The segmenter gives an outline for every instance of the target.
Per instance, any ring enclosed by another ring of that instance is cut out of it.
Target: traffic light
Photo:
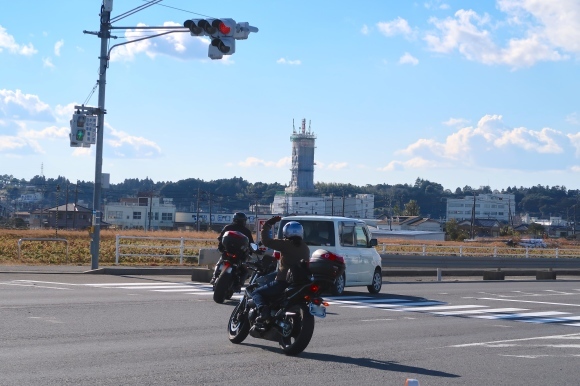
[[[189,19],[184,22],[184,27],[189,29],[192,36],[208,36],[212,38],[208,50],[208,56],[212,59],[221,59],[225,55],[231,55],[235,53],[235,40],[240,40],[247,39],[250,32],[258,32],[258,28],[250,26],[247,22],[236,23],[236,21],[230,18],[225,18],[219,19],[210,18],[206,19]]]
[[[71,147],[90,147],[90,145],[96,143],[96,116],[78,112],[74,114],[70,122],[71,132],[69,135]]]

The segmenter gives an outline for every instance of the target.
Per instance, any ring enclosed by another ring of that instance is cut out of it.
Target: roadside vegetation
[[[179,256],[181,241],[176,239],[184,238],[183,245],[183,265],[198,265],[199,248],[217,248],[217,233],[213,231],[175,231],[111,230],[103,229],[100,234],[100,243],[99,266],[114,266],[116,259],[116,236],[154,237],[158,240],[147,240],[146,245],[143,240],[127,238],[120,239],[121,254],[135,256],[120,256],[119,265],[140,266],[171,266],[180,264]],[[90,247],[91,237],[87,231],[56,230],[0,229],[0,265],[91,265]],[[506,246],[505,240],[494,238],[475,242],[411,240],[403,239],[379,239],[378,253],[391,253],[420,254],[424,248],[431,248],[441,254],[457,254],[460,247],[490,255],[495,252],[502,255],[512,255],[516,250],[524,248]],[[549,249],[559,248],[565,254],[580,257],[580,246],[578,241],[562,239],[546,239]],[[554,255],[554,252],[542,249],[529,250],[532,256]],[[67,241],[49,241],[25,240],[34,238],[51,239],[61,239]],[[18,247],[20,239],[20,253]]]

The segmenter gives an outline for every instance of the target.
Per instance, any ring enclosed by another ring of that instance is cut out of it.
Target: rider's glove
[[[273,216],[273,217],[266,221],[265,224],[268,225],[273,226],[273,225],[281,220],[281,217],[279,216]]]

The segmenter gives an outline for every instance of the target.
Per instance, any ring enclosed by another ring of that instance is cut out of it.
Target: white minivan
[[[382,286],[382,277],[381,258],[375,248],[377,240],[373,238],[371,233],[364,221],[351,218],[332,216],[299,216],[284,216],[278,225],[277,237],[282,239],[282,228],[288,221],[297,221],[304,227],[304,240],[309,247],[311,253],[318,249],[324,249],[344,257],[346,268],[344,274],[336,280],[332,289],[332,295],[341,295],[345,287],[358,286],[367,286],[369,293],[379,293]]]

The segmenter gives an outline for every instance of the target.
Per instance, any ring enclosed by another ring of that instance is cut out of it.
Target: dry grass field
[[[22,230],[0,229],[0,265],[90,265],[91,261],[90,247],[91,237],[87,231],[70,231],[59,230],[57,234],[54,229],[50,230]],[[161,231],[148,232],[135,230],[120,231],[103,229],[100,233],[100,244],[99,265],[115,265],[116,235],[177,239],[182,238],[195,240],[184,240],[184,256],[183,265],[196,265],[199,254],[199,248],[217,248],[217,232],[195,232]],[[122,265],[179,265],[179,257],[170,255],[179,255],[180,240],[147,240],[147,247],[138,246],[146,243],[142,240],[121,239],[122,254],[142,254],[157,255],[157,257],[127,256],[119,260]],[[48,241],[26,240],[35,238],[50,239],[62,239],[67,241]],[[20,240],[20,255],[18,246]]]
[[[157,231],[128,230],[124,231],[101,229],[99,265],[115,265],[116,236],[154,237],[158,240],[120,239],[122,257],[118,260],[122,265],[157,266],[179,265],[180,261],[178,256],[183,248],[183,265],[197,265],[200,248],[217,248],[217,232]],[[87,231],[45,230],[22,230],[0,229],[0,265],[90,265],[91,261],[90,246],[91,238]],[[501,240],[491,240],[487,242],[468,242],[379,239],[378,251],[388,253],[419,254],[423,248],[437,250],[436,254],[454,255],[458,253],[459,247],[464,247],[463,255],[470,255],[464,250],[479,251],[491,256],[495,248],[496,253],[509,256],[515,249],[506,247],[505,242]],[[576,240],[547,240],[549,251],[541,249],[529,250],[532,255],[537,257],[554,253],[553,248],[559,248],[562,254],[572,257],[580,257],[580,243]],[[67,241],[46,241],[26,240],[35,238],[49,239],[59,238]],[[178,238],[185,238],[181,247],[181,242]],[[19,254],[19,240],[21,240]]]

